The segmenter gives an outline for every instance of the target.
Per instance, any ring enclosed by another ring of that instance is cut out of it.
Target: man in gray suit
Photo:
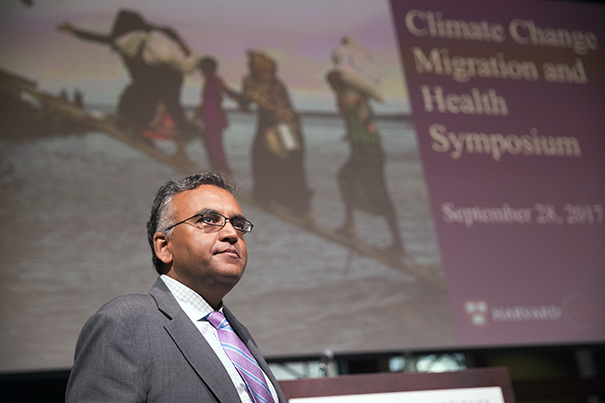
[[[215,173],[205,173],[166,183],[156,194],[147,227],[154,265],[160,276],[148,294],[127,295],[116,298],[105,305],[86,322],[77,343],[74,363],[67,388],[67,402],[204,402],[287,403],[284,395],[250,334],[222,303],[223,298],[242,277],[247,261],[247,250],[244,235],[252,229],[252,224],[244,218],[230,182]],[[223,349],[215,328],[207,318],[217,311],[222,313],[262,370],[261,381],[268,395],[260,396],[240,372]]]

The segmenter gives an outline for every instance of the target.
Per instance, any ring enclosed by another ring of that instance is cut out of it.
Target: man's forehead
[[[241,214],[241,207],[233,195],[226,190],[213,185],[202,185],[194,189],[185,191],[175,195],[173,199],[175,207],[178,213],[194,214],[206,209],[215,210],[222,213]]]

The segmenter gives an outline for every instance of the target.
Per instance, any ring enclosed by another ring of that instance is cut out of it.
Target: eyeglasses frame
[[[215,214],[220,216],[224,218],[223,224],[205,224],[210,226],[224,228],[227,222],[231,222],[233,227],[232,219],[225,216],[215,211],[203,211],[205,212],[198,213],[188,218],[170,226],[161,232],[167,232],[179,225],[184,223],[196,217],[202,218],[206,214]],[[240,232],[244,234],[251,232],[254,226],[253,223],[248,220],[242,216],[233,218],[241,218],[250,225],[250,229],[247,231],[243,230],[239,230],[234,227],[235,230]]]

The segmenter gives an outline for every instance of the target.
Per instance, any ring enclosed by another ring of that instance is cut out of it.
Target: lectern
[[[345,375],[337,377],[305,379],[281,381],[280,385],[287,399],[311,397],[351,395],[357,395],[373,393],[381,393],[448,389],[494,387],[501,387],[504,403],[516,403],[509,374],[507,368],[497,367],[499,368],[470,369],[462,371],[438,373],[384,373],[361,375]]]

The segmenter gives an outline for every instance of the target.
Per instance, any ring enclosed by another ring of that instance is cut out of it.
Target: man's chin
[[[223,265],[220,270],[217,271],[217,277],[222,281],[226,283],[233,283],[234,286],[242,277],[244,273],[244,268],[241,267],[241,265]]]

